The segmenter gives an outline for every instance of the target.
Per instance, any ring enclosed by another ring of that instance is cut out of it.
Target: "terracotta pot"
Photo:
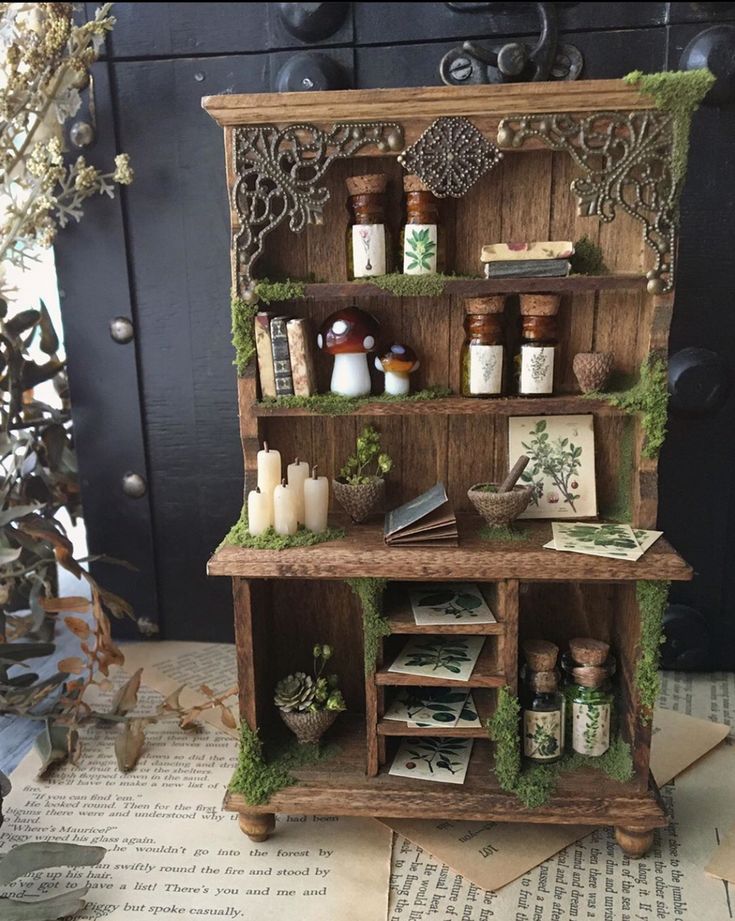
[[[515,486],[512,491],[501,493],[488,491],[487,487],[493,487],[497,489],[497,484],[476,484],[468,490],[468,497],[478,512],[489,525],[496,526],[505,526],[511,523],[526,510],[531,498],[532,492],[532,486]]]
[[[558,313],[560,301],[560,295],[551,293],[530,293],[530,294],[520,294],[520,312],[522,316],[554,316]]]
[[[364,521],[371,515],[384,509],[385,499],[385,480],[379,477],[373,477],[367,483],[355,485],[348,484],[340,478],[333,480],[333,490],[335,498],[356,524]]]
[[[582,392],[587,393],[601,390],[605,387],[613,368],[614,357],[612,353],[606,352],[592,352],[588,353],[578,353],[573,360],[573,369]]]
[[[278,710],[283,721],[296,736],[299,744],[318,743],[321,737],[331,726],[340,712],[323,710],[312,712],[302,712]]]

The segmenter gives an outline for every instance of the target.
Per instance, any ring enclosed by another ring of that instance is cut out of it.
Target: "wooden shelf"
[[[397,687],[402,686],[419,687],[496,688],[504,686],[508,681],[499,664],[498,645],[496,640],[490,638],[484,644],[470,677],[466,680],[452,680],[445,675],[437,676],[405,674],[389,671],[387,666],[376,672],[375,677],[375,685]]]
[[[602,399],[591,399],[578,394],[566,394],[550,397],[509,397],[485,399],[454,396],[427,400],[384,402],[378,401],[365,403],[341,415],[350,416],[476,415],[497,415],[502,416],[586,414],[613,416],[624,416],[625,412]],[[284,405],[273,402],[259,402],[252,405],[253,416],[262,417],[320,416],[331,415],[314,408]]]
[[[603,773],[589,768],[561,774],[556,791],[543,807],[527,808],[516,797],[501,790],[493,771],[492,744],[485,740],[475,741],[466,779],[463,785],[446,784],[388,775],[388,763],[375,778],[365,775],[365,728],[362,720],[341,715],[328,737],[340,747],[333,759],[291,770],[298,783],[274,794],[268,803],[260,806],[248,804],[240,794],[227,793],[224,808],[247,813],[274,813],[321,815],[366,815],[392,817],[452,818],[469,820],[531,822],[596,825],[606,824],[621,825],[639,824],[649,828],[665,826],[667,820],[654,787],[644,788],[635,779],[627,783],[616,782]]]
[[[488,735],[486,727],[487,722],[494,713],[495,693],[488,694],[481,691],[475,690],[473,697],[480,721],[482,725],[478,727],[467,727],[443,728],[439,725],[430,728],[408,726],[406,722],[384,719],[378,722],[377,727],[378,734],[384,736],[410,736],[450,738],[472,738],[487,739]]]
[[[354,526],[335,519],[347,531],[346,538],[309,547],[283,550],[255,550],[226,545],[217,550],[208,563],[208,575],[253,578],[339,579],[368,576],[393,580],[451,580],[490,581],[512,579],[535,582],[550,581],[571,581],[578,582],[656,580],[689,581],[693,571],[664,538],[660,538],[647,553],[636,562],[547,550],[542,546],[552,538],[550,522],[524,522],[520,525],[529,537],[526,541],[485,541],[478,536],[483,524],[478,515],[458,520],[460,541],[457,548],[389,548],[383,541],[383,520]]]
[[[640,273],[617,273],[602,275],[573,275],[562,277],[459,278],[447,280],[442,294],[435,297],[470,297],[501,293],[529,293],[538,292],[581,293],[602,290],[645,289],[648,280]],[[388,290],[370,282],[349,282],[307,283],[304,287],[304,296],[309,299],[328,300],[346,299],[353,300],[380,297],[399,297]]]

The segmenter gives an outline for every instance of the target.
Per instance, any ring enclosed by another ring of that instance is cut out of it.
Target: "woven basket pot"
[[[318,743],[321,737],[332,725],[338,715],[338,711],[323,710],[312,712],[301,712],[278,710],[282,720],[295,735],[300,744]]]
[[[573,363],[573,370],[581,389],[585,393],[602,390],[607,382],[612,371],[614,358],[613,354],[608,352],[592,352],[590,353],[579,353],[574,356]]]
[[[526,510],[531,498],[532,492],[532,486],[515,486],[511,492],[500,493],[487,491],[486,487],[491,486],[497,488],[497,484],[477,484],[468,490],[468,497],[478,512],[489,525],[496,526],[505,526],[511,523]]]
[[[356,524],[366,520],[372,514],[383,510],[385,502],[385,481],[378,477],[373,477],[368,483],[354,485],[348,484],[338,479],[333,479],[333,489],[335,498]]]

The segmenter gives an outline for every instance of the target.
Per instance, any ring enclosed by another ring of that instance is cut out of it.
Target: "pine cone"
[[[287,712],[303,712],[308,710],[314,701],[316,691],[316,687],[311,677],[302,672],[297,672],[279,681],[275,688],[274,703],[278,708]]]
[[[573,358],[573,370],[583,392],[587,393],[603,389],[612,371],[614,358],[613,353],[603,352],[579,353]]]

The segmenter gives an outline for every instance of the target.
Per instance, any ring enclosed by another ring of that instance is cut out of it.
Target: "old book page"
[[[733,824],[725,836],[721,837],[718,828],[717,846],[705,869],[708,875],[715,877],[724,881],[735,882],[735,824]]]
[[[322,921],[348,918],[352,921],[382,921],[386,914],[390,863],[391,833],[374,820],[353,818],[281,817],[274,837],[256,846],[239,831],[236,815],[221,811],[222,798],[235,764],[236,747],[228,736],[207,727],[195,733],[181,731],[174,720],[148,727],[146,748],[137,768],[127,776],[118,772],[113,751],[113,728],[85,728],[85,753],[80,767],[62,766],[49,781],[36,781],[37,755],[30,753],[12,775],[13,790],[6,801],[1,850],[29,840],[59,840],[107,846],[108,854],[97,868],[44,871],[3,890],[27,899],[56,887],[89,886],[88,908],[74,918],[79,921],[102,918],[125,921],[138,917],[195,919],[199,917],[269,921]],[[161,696],[143,688],[140,712],[152,711]]]

